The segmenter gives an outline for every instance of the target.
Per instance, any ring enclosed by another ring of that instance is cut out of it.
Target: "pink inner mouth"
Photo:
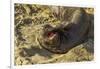
[[[55,34],[57,33],[54,32],[50,32],[46,35],[49,37],[51,37]]]
[[[46,35],[48,36],[48,40],[55,40],[57,36],[57,33],[55,32],[50,32]]]

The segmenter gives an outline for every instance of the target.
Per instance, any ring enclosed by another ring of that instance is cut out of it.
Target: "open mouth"
[[[48,32],[47,37],[50,39],[48,40],[53,40],[57,35],[57,33],[55,32]]]

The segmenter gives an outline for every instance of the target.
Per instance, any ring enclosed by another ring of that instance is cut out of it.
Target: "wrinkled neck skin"
[[[60,49],[60,53],[65,53],[69,51],[70,49],[82,43],[86,40],[89,28],[89,24],[87,24],[85,25],[77,26],[72,28],[68,31],[66,32],[68,32],[67,36],[67,40],[65,37],[62,37],[62,41],[63,40],[60,47],[61,51]],[[80,28],[80,29],[79,30],[79,28]],[[66,33],[65,34],[66,36]]]

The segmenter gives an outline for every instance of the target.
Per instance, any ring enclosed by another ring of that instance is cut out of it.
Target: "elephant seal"
[[[90,24],[88,15],[87,14],[84,9],[80,8],[75,11],[74,12],[72,16],[72,19],[69,21],[61,24],[61,25],[54,27],[49,24],[44,25],[43,28],[42,30],[41,28],[41,32],[39,38],[38,36],[38,41],[41,46],[45,49],[51,52],[58,54],[62,54],[67,52],[74,47],[84,42],[87,37],[87,36],[89,29]]]

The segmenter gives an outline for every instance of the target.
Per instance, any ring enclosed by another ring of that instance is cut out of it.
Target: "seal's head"
[[[60,54],[67,52],[63,50],[65,49],[62,49],[61,47],[63,40],[64,42],[63,37],[66,38],[63,31],[59,29],[61,28],[57,27],[54,27],[49,24],[45,24],[47,25],[44,25],[39,34],[38,41],[41,47],[43,47],[43,48],[48,50],[49,51],[50,51],[54,53],[58,53],[56,54],[60,53],[58,54],[62,53]]]
[[[46,25],[45,24],[41,30],[39,39],[41,43],[43,46],[54,47],[58,46],[59,42],[59,36],[58,32],[53,28],[55,27],[50,26],[52,25],[47,24]]]

